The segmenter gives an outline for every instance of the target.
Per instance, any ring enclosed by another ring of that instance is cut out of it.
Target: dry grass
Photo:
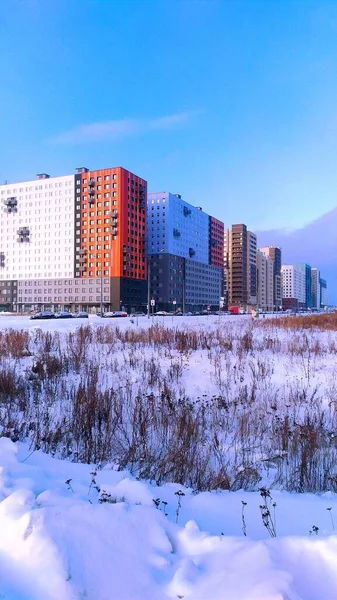
[[[276,327],[294,330],[308,330],[306,329],[325,331],[337,331],[337,311],[336,313],[310,314],[305,315],[297,314],[281,317],[267,319],[257,324],[265,328]]]
[[[297,324],[336,315],[314,315],[310,317],[293,317],[267,320],[257,325],[245,321],[240,325],[221,325],[209,330],[181,330],[155,325],[147,329],[122,329],[103,326],[97,328],[83,327],[64,335],[46,332],[2,331],[0,337],[0,421],[3,434],[17,440],[30,440],[32,446],[68,459],[99,464],[113,462],[139,476],[158,482],[173,481],[198,489],[255,489],[265,482],[270,486],[299,491],[337,491],[337,387],[337,373],[332,366],[331,374],[324,386],[319,383],[328,355],[336,352],[337,345],[331,333],[324,334],[315,327],[285,331],[288,321]],[[195,361],[205,373],[202,380],[209,391],[198,396],[184,384],[184,377]],[[275,381],[275,372],[281,364],[283,370],[282,377]]]

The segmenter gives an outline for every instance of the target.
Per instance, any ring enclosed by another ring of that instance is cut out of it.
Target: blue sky
[[[234,222],[245,222],[252,230],[301,227],[336,206],[337,174],[337,2],[226,0],[13,0],[2,3],[0,21],[0,63],[1,71],[0,106],[0,182],[34,178],[37,172],[45,171],[53,175],[71,173],[78,165],[93,168],[121,165],[148,179],[150,191],[165,190],[182,194],[184,199],[203,208],[229,225]]]

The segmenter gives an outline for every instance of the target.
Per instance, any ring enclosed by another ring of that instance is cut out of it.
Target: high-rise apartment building
[[[257,305],[257,236],[248,230],[247,235],[247,300],[248,304],[253,305]]]
[[[1,234],[0,249],[2,259],[0,269],[0,281],[34,280],[51,278],[74,278],[75,227],[74,192],[75,186],[74,175],[50,178],[47,174],[39,174],[36,180],[4,185],[0,186],[1,209],[0,214],[0,230]]]
[[[150,278],[150,287],[151,297],[155,302],[156,308],[162,310],[171,310],[175,308],[185,310],[201,309],[207,306],[218,307],[221,294],[221,285],[223,273],[223,224],[217,220],[204,213],[201,207],[195,207],[183,200],[179,194],[173,194],[166,192],[148,193],[148,250],[151,273]]]
[[[77,225],[76,242],[76,262],[75,277],[87,278],[99,277],[102,269],[105,277],[109,278],[111,304],[114,309],[118,309],[122,306],[130,308],[146,306],[147,268],[145,258],[147,226],[146,220],[147,214],[147,181],[120,167],[101,170],[78,169],[75,179],[76,197],[76,221]]]
[[[225,274],[225,294],[228,305],[247,305],[247,275],[248,253],[247,228],[245,224],[234,224],[231,228],[225,231],[224,238]]]
[[[303,308],[305,307],[306,299],[306,288],[305,271],[301,268],[295,265],[284,265],[281,267],[282,283],[282,305],[284,309]]]
[[[320,271],[316,268],[311,268],[311,288],[312,292],[311,307],[314,309],[319,309],[321,305],[321,301],[320,280]]]
[[[274,262],[272,258],[258,249],[257,254],[257,302],[259,310],[268,311],[274,311]]]
[[[53,177],[43,173],[38,175],[36,180],[0,186],[1,211],[0,216],[0,308],[13,310],[54,309],[119,309],[122,305],[131,309],[146,305],[146,276],[145,251],[146,229],[146,181],[121,168],[92,171],[81,167],[72,175]]]
[[[312,284],[311,267],[309,264],[305,263],[297,263],[296,266],[297,267],[303,270],[305,277],[305,308],[308,308],[307,309],[311,307],[312,297]]]
[[[327,286],[327,281],[324,279],[320,278],[320,307],[323,308],[327,307],[328,303]]]
[[[257,305],[257,239],[255,234],[247,230],[246,224],[234,224],[230,229],[224,231],[224,258],[225,300],[228,305],[238,306]]]
[[[281,266],[282,262],[281,253],[281,248],[274,246],[269,246],[260,248],[261,252],[262,252],[273,260],[274,270],[274,280],[273,287],[274,285],[273,298],[273,309],[277,311],[281,308],[282,304],[282,289]]]

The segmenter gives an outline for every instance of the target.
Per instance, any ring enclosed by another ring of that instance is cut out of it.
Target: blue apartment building
[[[201,310],[209,306],[214,309],[219,307],[223,274],[223,269],[217,264],[210,264],[210,246],[215,243],[221,243],[221,239],[215,240],[211,238],[210,217],[199,207],[195,207],[183,200],[179,194],[172,194],[168,192],[148,193],[148,249],[150,272],[150,297],[155,300],[156,310]]]
[[[305,307],[302,307],[307,309],[311,308],[312,304],[312,282],[311,267],[309,264],[305,263],[297,263],[295,266],[299,268],[304,272],[305,276]]]

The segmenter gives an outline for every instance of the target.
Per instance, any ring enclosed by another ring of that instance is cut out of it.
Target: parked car
[[[137,312],[133,313],[129,316],[134,317],[146,316],[146,313],[142,312]]]
[[[64,312],[56,313],[55,316],[57,318],[73,318],[73,314],[66,311],[62,311]]]
[[[166,316],[169,314],[165,311],[159,311],[153,314],[156,316]]]
[[[55,314],[53,312],[49,311],[42,311],[35,314],[30,317],[31,320],[42,319],[53,319],[55,318]]]
[[[74,318],[87,318],[89,317],[88,313],[84,311],[80,311],[80,312],[73,314]]]
[[[105,318],[111,318],[126,317],[128,316],[126,312],[122,311],[116,311],[112,312],[109,312],[103,313],[102,317]]]

